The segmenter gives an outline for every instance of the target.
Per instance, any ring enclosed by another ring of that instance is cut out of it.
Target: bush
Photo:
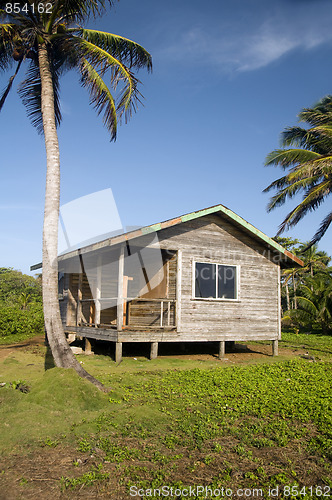
[[[42,300],[41,283],[41,279],[26,275],[19,271],[9,268],[0,268],[0,304],[7,305],[13,307],[17,306],[24,310],[27,307],[28,303],[41,302]]]
[[[17,335],[21,337],[24,336],[30,337],[39,334],[39,335],[44,333],[44,322],[42,304],[38,303],[34,303],[30,305],[29,309],[22,310],[17,307],[12,307],[4,305],[0,305],[0,338]],[[16,341],[14,337],[12,341]]]

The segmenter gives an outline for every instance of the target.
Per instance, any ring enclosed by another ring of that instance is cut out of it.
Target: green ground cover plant
[[[107,356],[78,356],[79,360],[96,376],[112,389],[108,394],[103,394],[71,371],[54,368],[44,371],[46,348],[42,346],[13,352],[0,363],[0,381],[6,384],[0,388],[1,475],[0,484],[16,488],[18,497],[41,487],[41,477],[45,478],[45,499],[51,486],[58,495],[65,494],[67,498],[85,498],[82,492],[86,490],[87,498],[130,498],[130,491],[157,489],[164,485],[181,491],[192,486],[204,486],[216,491],[220,489],[258,488],[262,490],[262,498],[269,498],[269,488],[279,488],[278,498],[290,498],[287,487],[293,488],[293,498],[324,498],[309,487],[332,488],[332,396],[331,389],[332,367],[332,341],[331,337],[287,334],[282,344],[294,349],[293,359],[255,364],[228,366],[217,360],[195,363],[191,360],[178,358],[178,367],[164,370],[166,359],[154,360],[127,358],[118,366]],[[37,457],[42,457],[37,479],[35,475]],[[18,388],[22,384],[30,389],[22,393]],[[202,493],[195,498],[207,498]]]

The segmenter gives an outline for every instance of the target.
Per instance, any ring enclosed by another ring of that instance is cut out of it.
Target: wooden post
[[[123,298],[123,286],[124,264],[124,245],[121,245],[119,258],[118,273],[118,284],[117,307],[117,331],[121,331],[123,327],[123,313],[124,309]]]
[[[102,256],[98,256],[97,262],[96,279],[96,283],[95,310],[95,316],[94,320],[95,326],[96,327],[100,324],[101,312],[101,301],[100,303],[101,295],[101,286],[102,264]]]
[[[160,307],[160,327],[163,327],[163,300],[161,300]]]
[[[181,332],[181,295],[182,289],[181,291],[182,285],[182,250],[179,249],[177,252],[177,260],[176,293],[176,327],[178,332]]]
[[[128,311],[129,313],[129,303],[127,299],[128,297],[128,281],[133,281],[133,277],[125,276],[123,276],[123,296],[122,294],[123,302],[123,323],[121,324],[126,325],[127,323],[127,316],[129,316]]]
[[[225,356],[225,341],[220,341],[219,344],[219,359],[223,359]]]
[[[278,279],[277,277],[278,283],[278,326],[278,339],[281,340],[281,280],[280,267],[280,263],[278,266]]]
[[[272,343],[272,352],[273,356],[278,356],[278,340],[273,340]]]
[[[169,300],[167,303],[168,304],[167,317],[167,323],[169,327],[170,325],[170,318],[171,308],[171,304]]]
[[[158,355],[158,342],[151,342],[150,359],[156,359]]]
[[[120,363],[122,360],[122,342],[116,342],[115,345],[115,361],[116,363]]]
[[[93,353],[90,340],[87,338],[85,338],[85,348],[84,353],[88,355],[92,354]]]
[[[82,270],[79,274],[78,284],[77,301],[77,309],[76,326],[80,326],[82,318],[82,288],[83,276],[83,272]]]

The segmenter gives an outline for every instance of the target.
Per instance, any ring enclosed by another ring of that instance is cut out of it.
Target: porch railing
[[[123,317],[123,329],[138,328],[160,328],[164,329],[176,327],[176,300],[165,298],[160,299],[140,298],[126,298],[124,302]],[[110,298],[90,299],[83,299],[78,301],[77,316],[77,326],[82,325],[100,327],[116,328],[115,324],[101,322],[102,306],[102,302],[112,301],[116,301],[117,297],[108,297]],[[91,311],[89,320],[83,316],[83,304],[88,303],[94,306],[93,319],[91,316]],[[113,307],[117,307],[115,304]]]

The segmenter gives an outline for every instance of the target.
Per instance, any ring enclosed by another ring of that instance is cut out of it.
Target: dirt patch
[[[37,347],[45,346],[45,340],[44,336],[37,336],[19,343],[14,344],[0,345],[0,360],[3,360],[12,354],[20,350],[27,350],[27,348],[31,348],[31,346],[39,346]]]
[[[160,343],[159,346],[158,358],[169,359],[179,358],[178,359],[197,361],[212,361],[218,359],[218,343],[214,342],[201,342],[197,343]],[[278,358],[273,358],[272,353],[272,348],[271,344],[249,343],[247,345],[241,344],[236,344],[227,347],[225,356],[220,362],[226,365],[258,363],[271,361]],[[17,344],[4,345],[0,345],[0,361],[19,351],[37,352],[44,353],[45,345],[45,340],[44,336],[37,336]],[[149,357],[149,343],[132,343],[123,345],[123,357],[132,358],[142,356]],[[307,354],[307,350],[297,348],[281,347],[279,344],[279,358],[286,359]],[[113,346],[106,342],[95,344],[95,354],[102,354],[106,353],[112,356]]]
[[[218,347],[216,342],[201,342],[197,343],[160,343],[159,346],[158,358],[173,358],[201,361],[210,361],[218,359]],[[235,344],[226,348],[226,352],[225,356],[221,361],[226,364],[243,364],[269,361],[273,358],[272,353],[272,346],[268,344],[252,343],[245,344]],[[17,351],[42,351],[45,347],[45,340],[44,336],[37,336],[17,344],[4,345],[0,345],[0,360],[3,360]],[[123,357],[149,356],[149,343],[131,343],[123,345]],[[296,356],[304,355],[308,353],[306,349],[283,347],[279,345],[279,358],[290,358]],[[105,342],[96,344],[95,354],[105,354]],[[107,344],[106,349],[107,354],[113,350]]]
[[[129,485],[146,484],[146,489],[154,482],[154,488],[175,484],[186,486],[219,484],[230,489],[234,492],[239,488],[249,488],[252,480],[261,481],[262,489],[267,491],[270,484],[278,484],[278,480],[291,465],[292,473],[302,485],[322,484],[321,479],[326,473],[322,459],[306,451],[297,440],[285,447],[263,448],[251,448],[250,456],[239,455],[236,451],[237,438],[226,436],[217,440],[221,451],[210,455],[199,450],[188,450],[180,447],[172,452],[165,450],[161,451],[171,454],[181,454],[181,460],[172,460],[166,466],[153,460],[147,461],[129,460],[119,463],[112,463],[105,461],[101,450],[96,449],[92,454],[81,453],[72,448],[61,446],[55,448],[43,447],[38,451],[25,456],[12,455],[4,460],[0,460],[0,500],[13,500],[22,499],[26,500],[73,499],[106,499],[123,500],[131,498],[128,492]],[[65,487],[65,478],[81,478],[99,470],[106,476],[102,479],[70,487]],[[132,439],[121,439],[121,446],[132,445]],[[159,475],[160,481],[152,481]],[[206,459],[213,455],[211,462]],[[268,498],[267,494],[259,498]],[[235,493],[231,498],[238,498]],[[149,445],[141,443],[142,447]]]

